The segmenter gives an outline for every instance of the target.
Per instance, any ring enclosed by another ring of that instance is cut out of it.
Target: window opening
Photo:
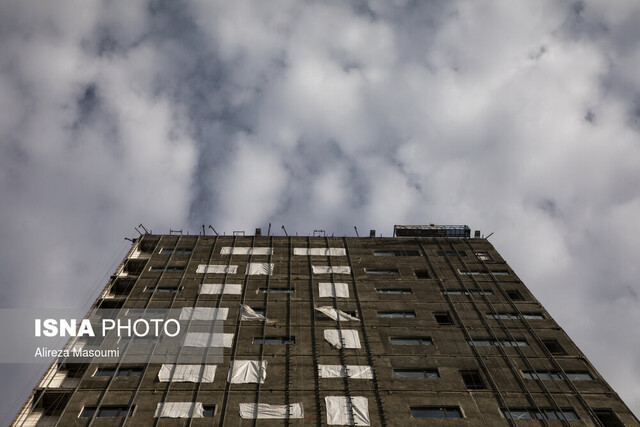
[[[400,378],[404,379],[409,378],[440,378],[439,373],[437,369],[394,369],[393,372],[395,378]]]
[[[413,418],[462,418],[462,414],[460,408],[456,407],[432,407],[422,406],[420,407],[411,407],[411,414]]]
[[[567,353],[561,345],[555,340],[542,340],[543,345],[544,345],[549,352],[553,355],[566,355]]]
[[[475,370],[461,370],[460,373],[463,381],[467,389],[471,390],[475,390],[486,389],[486,386],[479,371]]]
[[[441,313],[434,313],[434,316],[436,321],[438,325],[454,325],[454,322],[449,312],[443,312]]]
[[[414,270],[414,274],[417,279],[429,279],[430,277],[428,270]]]

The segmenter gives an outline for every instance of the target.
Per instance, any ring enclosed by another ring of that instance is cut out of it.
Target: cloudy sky
[[[464,223],[484,232],[530,288],[636,414],[640,413],[640,340],[639,323],[640,225],[640,3],[631,1],[415,1],[407,0],[301,1],[178,1],[74,0],[41,1],[3,0],[0,4],[0,284],[0,307],[86,307],[108,276],[141,222],[158,233],[181,228],[196,234],[203,223],[227,232],[286,224],[288,231],[308,234],[319,228],[338,234],[353,235],[353,226],[391,236],[394,223]],[[21,401],[40,375],[33,366],[5,366],[0,402]],[[14,402],[0,416],[17,411]],[[24,391],[19,397],[8,383]]]

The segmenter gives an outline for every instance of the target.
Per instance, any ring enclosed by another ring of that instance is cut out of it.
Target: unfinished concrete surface
[[[224,349],[224,361],[217,366],[213,382],[159,382],[160,364],[66,364],[63,360],[56,362],[13,422],[15,426],[44,425],[84,426],[143,425],[174,426],[324,425],[341,414],[327,414],[326,396],[342,396],[353,402],[364,396],[368,405],[368,422],[373,426],[436,425],[639,425],[636,418],[485,238],[458,237],[336,237],[145,235],[138,238],[93,307],[140,308],[223,307],[229,309],[223,332],[235,334],[232,347]],[[267,361],[267,374],[263,383],[230,384],[227,380],[230,360]],[[318,365],[373,366],[371,378],[359,378],[346,374],[331,378],[320,378]],[[356,330],[360,348],[334,347],[324,338],[324,330]],[[319,283],[346,283],[349,297],[319,297]],[[165,402],[198,403],[185,406],[188,418],[158,417]],[[203,284],[242,284],[241,293],[198,293]],[[332,307],[360,320],[336,321],[314,309],[319,306]],[[240,418],[240,403],[274,405],[262,407],[258,419]],[[239,321],[242,303],[266,317],[268,321]],[[346,424],[365,425],[355,405],[345,408]],[[217,273],[199,273],[206,265],[237,266]],[[273,264],[272,270],[250,270],[258,274],[246,275],[248,264]],[[121,375],[95,376],[97,368],[119,368]],[[313,267],[330,267],[323,273],[313,274]],[[302,405],[301,417],[290,405]],[[309,248],[332,250],[305,251]]]

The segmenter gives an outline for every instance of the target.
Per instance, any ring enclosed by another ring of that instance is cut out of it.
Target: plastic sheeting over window
[[[357,349],[361,348],[358,331],[357,330],[343,329],[328,329],[324,331],[324,338],[334,347],[339,349],[342,348],[352,348]]]
[[[217,366],[215,365],[201,365],[193,364],[183,365],[163,364],[158,374],[158,382],[191,382],[196,383],[200,382],[207,383],[213,383]]]
[[[370,421],[368,407],[368,401],[366,397],[360,396],[355,396],[351,397],[351,406],[349,411],[347,396],[326,396],[325,400],[327,412],[327,425],[343,425],[370,426]]]
[[[246,275],[273,275],[274,264],[272,263],[249,263],[246,268]]]
[[[312,266],[313,274],[350,274],[352,269],[348,266]]]
[[[202,284],[199,291],[199,294],[235,294],[240,295],[242,292],[242,284]]]
[[[238,266],[236,265],[206,265],[202,264],[197,267],[196,273],[202,274],[206,273],[211,274],[226,274],[224,273],[232,274],[236,274]]]
[[[346,250],[343,248],[294,248],[294,255],[310,256],[346,256]]]
[[[272,255],[272,248],[268,247],[223,247],[220,252],[220,254],[227,255]]]
[[[204,418],[204,410],[202,402],[164,402],[157,404],[157,408],[154,417],[181,418]]]
[[[303,418],[303,407],[301,403],[296,403],[288,405],[276,405],[248,403],[240,403],[240,416],[244,419],[280,419]]]
[[[318,365],[320,378],[342,378],[347,376],[351,379],[373,379],[373,372],[371,366],[363,365]]]
[[[320,307],[315,307],[315,310],[325,315],[334,320],[347,321],[359,321],[359,319],[333,307],[327,306]]]
[[[347,283],[319,283],[319,297],[322,298],[326,297],[349,298],[349,288]]]
[[[220,308],[198,307],[182,307],[179,317],[179,320],[199,320],[203,321],[218,320],[226,320],[228,315],[228,308]]]
[[[183,345],[186,347],[197,347],[202,348],[207,347],[220,347],[231,348],[233,341],[233,333],[218,333],[196,332],[187,332],[184,339]]]
[[[246,321],[265,321],[266,317],[264,315],[256,313],[254,309],[247,305],[243,304],[242,306],[241,304],[241,320]]]
[[[230,363],[231,365],[228,376],[228,381],[233,384],[252,383],[257,383],[260,378],[260,383],[264,383],[266,376],[267,361],[235,360]]]

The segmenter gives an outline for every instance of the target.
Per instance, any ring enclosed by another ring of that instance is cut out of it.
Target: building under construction
[[[192,313],[216,313],[211,319],[223,332],[223,340],[200,339],[188,333],[181,345],[220,350],[218,363],[186,363],[178,356],[170,363],[72,363],[61,359],[54,362],[14,420],[15,426],[105,426],[122,425],[157,426],[342,425],[372,426],[437,425],[639,425],[638,420],[487,240],[465,226],[395,226],[394,237],[357,237],[264,235],[257,229],[255,235],[174,235],[143,234],[137,239],[93,306],[121,311],[188,310]],[[124,342],[120,354],[128,352]]]

